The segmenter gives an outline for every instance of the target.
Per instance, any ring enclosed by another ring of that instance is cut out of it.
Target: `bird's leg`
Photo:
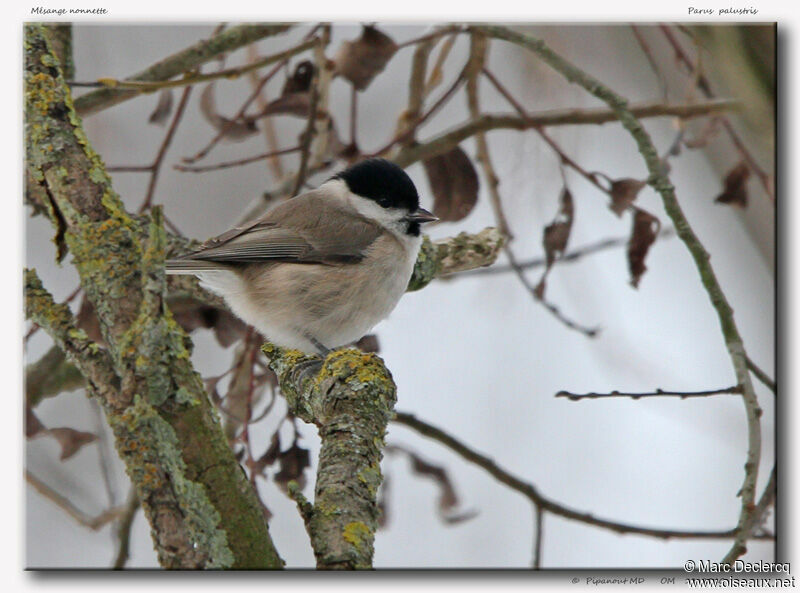
[[[295,365],[296,371],[301,379],[312,378],[321,370],[324,360],[332,351],[324,345],[313,336],[304,331],[304,336],[308,339],[317,350],[319,358],[310,359],[299,362]]]

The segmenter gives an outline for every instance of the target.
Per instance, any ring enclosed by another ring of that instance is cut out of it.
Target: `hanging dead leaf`
[[[460,502],[445,468],[427,462],[414,452],[406,448],[395,445],[390,445],[385,448],[387,453],[401,452],[408,456],[411,462],[411,468],[413,473],[433,480],[439,488],[438,510],[441,518],[445,523],[452,524],[467,520],[477,515],[475,511],[456,512]]]
[[[310,89],[311,85],[316,69],[313,63],[309,60],[305,60],[300,62],[296,65],[292,75],[287,78],[281,92],[281,96],[285,96],[290,94],[303,93],[307,93]]]
[[[80,431],[71,428],[63,427],[57,428],[47,429],[47,433],[54,437],[59,443],[62,449],[60,457],[62,461],[72,456],[86,444],[96,440],[96,435],[92,433]]]
[[[434,198],[433,213],[443,222],[455,222],[463,219],[471,212],[477,202],[479,186],[478,176],[469,158],[461,148],[457,146],[452,150],[424,161],[423,163]]]
[[[646,184],[646,182],[631,178],[625,178],[612,181],[610,191],[611,203],[609,207],[617,216],[621,217],[623,213],[636,199],[640,191]]]
[[[627,255],[631,279],[631,284],[634,288],[638,288],[639,282],[647,268],[644,262],[650,248],[655,241],[660,229],[660,221],[653,215],[643,210],[637,208],[634,213],[632,232],[628,244]]]
[[[248,119],[237,121],[233,121],[217,113],[214,92],[214,88],[215,82],[212,81],[206,86],[201,95],[200,104],[201,112],[205,120],[215,128],[219,132],[224,132],[224,139],[231,141],[241,141],[257,133],[258,129],[254,120]]]
[[[557,259],[562,256],[566,249],[570,234],[574,216],[574,208],[572,196],[568,188],[564,187],[561,193],[559,201],[559,210],[553,221],[545,227],[543,234],[543,246],[545,251],[546,261],[546,267],[550,268]]]
[[[306,92],[300,92],[283,95],[269,102],[260,113],[259,116],[290,115],[307,118],[310,106],[310,93]]]
[[[749,167],[745,161],[741,161],[740,163],[730,170],[725,179],[723,192],[715,199],[715,202],[726,204],[742,208],[746,208],[748,199],[746,184],[751,172]]]
[[[277,460],[280,453],[280,441],[279,432],[276,430],[272,437],[270,445],[262,456],[252,463],[251,470],[257,474],[261,474],[265,468],[274,464]]]
[[[334,59],[334,73],[341,76],[351,82],[357,90],[361,91],[365,89],[376,76],[381,72],[397,50],[397,44],[388,36],[373,26],[369,25],[363,27],[361,37],[354,40],[343,41]]]
[[[44,426],[35,414],[30,406],[26,405],[25,408],[25,436],[28,438],[32,438],[42,431],[46,430]]]
[[[171,89],[162,89],[159,95],[158,102],[154,110],[150,115],[148,119],[150,123],[163,126],[166,122],[172,110],[173,99]]]
[[[295,442],[289,449],[279,454],[278,458],[280,466],[280,470],[276,473],[275,478],[276,483],[284,489],[287,489],[289,481],[295,480],[302,490],[305,486],[306,482],[304,472],[310,465],[310,456],[309,451],[301,447]]]
[[[187,333],[199,328],[212,328],[219,344],[226,348],[243,337],[247,328],[246,324],[233,315],[225,309],[220,308],[201,303],[194,299],[185,297],[169,297],[168,304],[175,320]]]

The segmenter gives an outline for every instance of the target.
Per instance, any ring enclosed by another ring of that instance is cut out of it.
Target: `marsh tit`
[[[197,251],[166,262],[167,274],[195,274],[204,286],[222,297],[233,312],[277,345],[319,355],[358,340],[392,311],[407,288],[421,244],[420,224],[436,220],[435,216],[419,206],[419,197],[413,182],[401,168],[384,159],[370,159],[361,162],[331,178],[315,190],[299,195],[274,207],[263,216],[208,241]]]

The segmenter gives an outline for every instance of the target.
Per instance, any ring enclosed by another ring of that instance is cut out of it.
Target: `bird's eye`
[[[386,198],[382,198],[378,200],[378,204],[382,207],[385,208],[389,208],[391,205],[390,199]]]

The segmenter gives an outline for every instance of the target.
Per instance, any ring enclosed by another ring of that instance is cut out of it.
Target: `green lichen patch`
[[[134,404],[121,413],[109,418],[116,437],[118,451],[126,462],[126,468],[137,488],[141,501],[149,501],[154,498],[162,499],[161,490],[170,490],[185,520],[193,545],[207,556],[206,568],[228,568],[234,564],[234,556],[229,547],[226,532],[218,527],[221,516],[210,502],[203,486],[188,479],[178,440],[174,430],[144,398],[136,396]]]
[[[407,289],[408,292],[419,290],[427,285],[437,276],[439,269],[439,259],[436,246],[432,242],[429,237],[425,234]]]

